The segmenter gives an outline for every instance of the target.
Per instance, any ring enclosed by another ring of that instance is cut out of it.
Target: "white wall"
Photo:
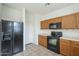
[[[2,10],[1,6],[2,7],[0,2],[0,21],[1,19],[1,8]]]
[[[33,43],[38,44],[38,34],[39,30],[40,26],[39,28],[40,19],[40,15],[31,13],[27,11],[26,12],[26,22],[25,20],[26,24],[26,32],[25,30],[26,36],[26,44]]]
[[[26,32],[25,30],[26,36],[26,44],[31,43],[33,43],[33,25],[34,15],[33,15],[30,13],[26,11],[26,21],[25,19],[26,27]]]
[[[73,13],[78,12],[79,12],[79,4],[74,4],[76,5],[69,6],[65,8],[54,11],[48,14],[41,17],[42,21],[43,20],[56,17],[62,16]],[[74,29],[70,29],[66,30],[67,29],[61,30],[41,30],[40,28],[40,33],[41,33],[45,34],[50,35],[51,31],[62,31],[63,32],[63,36],[74,37],[78,37],[79,39],[79,29],[75,29],[74,31]]]
[[[26,21],[25,14],[26,16],[25,12],[25,8],[22,9],[22,13],[23,25],[23,50],[25,50],[25,42],[26,38],[25,36],[26,32],[25,34],[26,27],[26,24],[25,19]]]
[[[19,10],[8,6],[2,5],[2,19],[6,20],[17,21],[23,21],[22,18],[22,10]]]
[[[41,16],[38,14],[36,14],[34,22],[34,38],[33,39],[35,44],[38,44],[38,36],[40,32],[40,22]]]

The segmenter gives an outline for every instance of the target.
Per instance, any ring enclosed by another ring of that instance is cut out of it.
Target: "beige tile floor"
[[[26,50],[15,55],[13,56],[61,56],[61,55],[53,52],[49,50],[42,46],[33,44],[28,44],[30,45],[26,45]]]

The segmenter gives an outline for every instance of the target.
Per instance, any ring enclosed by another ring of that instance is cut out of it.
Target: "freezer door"
[[[3,37],[3,32],[0,32],[0,57],[1,55],[1,45]]]
[[[2,42],[1,45],[1,49],[2,55],[11,55],[12,53],[12,26],[13,28],[12,23],[13,22],[9,21],[2,20],[2,28],[3,36],[3,40],[0,42]],[[8,39],[9,38],[11,39]]]
[[[12,29],[13,25],[12,27],[13,23],[10,21],[8,21],[2,20],[2,32],[6,33],[7,32],[11,32],[12,34]]]

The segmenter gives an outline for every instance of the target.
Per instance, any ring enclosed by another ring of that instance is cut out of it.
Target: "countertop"
[[[75,41],[79,41],[79,37],[74,37],[62,36],[64,37],[60,37],[60,39],[63,39]],[[52,36],[47,34],[42,33],[38,35],[47,36]]]
[[[79,41],[79,38],[77,37],[60,37],[60,39],[63,39],[75,41]]]
[[[46,36],[50,36],[52,35],[44,34],[43,33],[38,35]]]

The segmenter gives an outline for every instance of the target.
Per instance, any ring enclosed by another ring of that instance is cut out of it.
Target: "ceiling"
[[[5,3],[3,4],[9,6],[20,9],[22,8],[26,8],[26,10],[33,13],[42,14],[46,14],[59,9],[69,6],[75,4],[73,3],[50,3],[50,5],[46,6],[45,7],[45,3]]]

